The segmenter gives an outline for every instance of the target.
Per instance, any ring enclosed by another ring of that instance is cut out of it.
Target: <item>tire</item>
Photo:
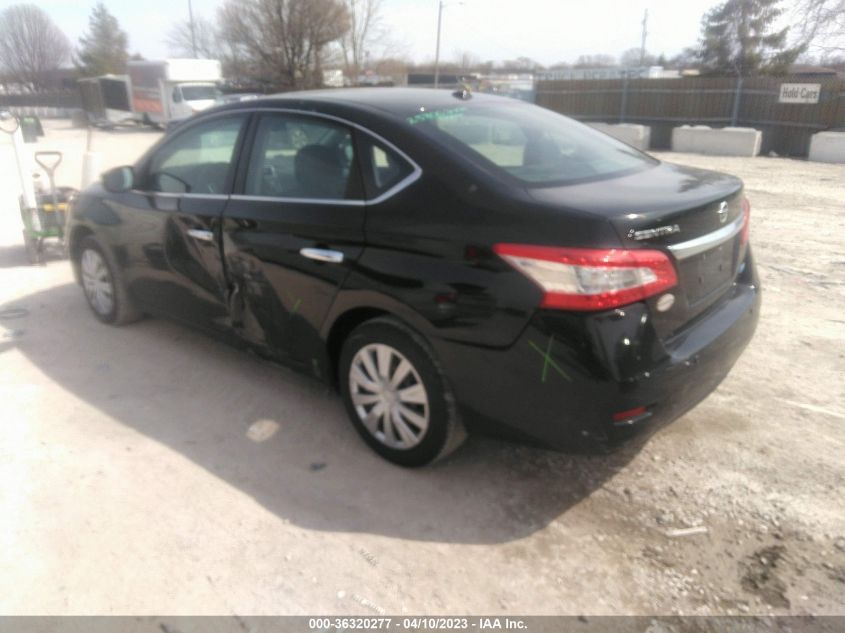
[[[368,321],[359,326],[348,336],[343,345],[338,368],[341,393],[349,416],[357,431],[372,449],[387,460],[405,467],[424,466],[447,456],[463,443],[466,433],[458,415],[455,400],[443,371],[425,340],[413,330],[394,318],[384,317]]]
[[[87,236],[81,242],[79,249],[79,262],[80,278],[86,300],[93,313],[101,322],[113,325],[123,325],[139,319],[142,315],[134,306],[129,296],[113,262],[107,254],[105,249],[91,236]]]

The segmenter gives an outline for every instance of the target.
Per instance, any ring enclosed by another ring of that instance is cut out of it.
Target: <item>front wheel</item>
[[[444,457],[460,446],[466,435],[458,416],[455,401],[443,372],[424,339],[402,323],[392,318],[379,318],[360,325],[345,341],[341,355],[339,370],[341,389],[347,411],[357,431],[375,451],[388,460],[403,466],[422,466]]]
[[[140,313],[136,310],[113,266],[110,262],[104,250],[94,238],[90,236],[85,238],[80,245],[79,266],[81,280],[86,299],[95,316],[102,322],[115,325],[128,323],[140,317]]]

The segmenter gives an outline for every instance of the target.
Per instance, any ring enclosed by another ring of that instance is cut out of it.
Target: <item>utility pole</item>
[[[439,65],[440,51],[441,33],[442,15],[444,7],[451,5],[462,5],[465,3],[461,0],[453,1],[440,0],[438,10],[437,33],[434,75],[434,86],[436,89],[439,85]]]
[[[191,42],[193,54],[193,58],[198,58],[197,46],[196,41],[195,25],[193,13],[192,8],[192,1],[188,0],[189,19],[189,23],[191,38]]]
[[[438,7],[437,33],[436,40],[436,47],[434,73],[434,89],[438,88],[439,84],[439,65],[440,47],[441,33],[442,13],[444,4],[443,0],[440,0]]]
[[[646,49],[647,27],[648,13],[647,7],[644,12],[644,16],[642,22],[641,48],[640,51],[640,67],[644,66],[645,57]]]

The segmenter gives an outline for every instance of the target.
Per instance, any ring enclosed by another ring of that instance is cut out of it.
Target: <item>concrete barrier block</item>
[[[595,129],[611,136],[636,148],[644,151],[649,149],[651,130],[649,126],[634,124],[612,124],[595,122],[587,124]]]
[[[820,132],[812,135],[811,140],[808,159],[811,161],[845,164],[845,132],[829,132]]]
[[[755,156],[759,154],[762,141],[762,132],[753,128],[730,127],[720,128],[712,128],[708,126],[681,126],[673,129],[672,136],[672,151],[729,156]]]

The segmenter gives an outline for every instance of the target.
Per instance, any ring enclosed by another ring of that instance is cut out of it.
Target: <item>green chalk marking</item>
[[[545,383],[547,378],[549,366],[550,367],[557,371],[562,377],[568,381],[572,380],[566,373],[555,361],[551,356],[551,351],[554,340],[552,335],[545,351],[534,343],[533,341],[529,341],[529,345],[544,358],[544,362],[541,375],[541,382]]]
[[[297,299],[289,292],[285,289],[285,294],[289,302],[294,302],[294,304],[290,311],[288,316],[291,318],[296,314],[300,306],[302,301],[301,299]]]
[[[442,110],[435,110],[423,112],[407,118],[406,120],[410,125],[414,125],[428,121],[459,117],[464,115],[466,108],[462,107],[458,107]]]

